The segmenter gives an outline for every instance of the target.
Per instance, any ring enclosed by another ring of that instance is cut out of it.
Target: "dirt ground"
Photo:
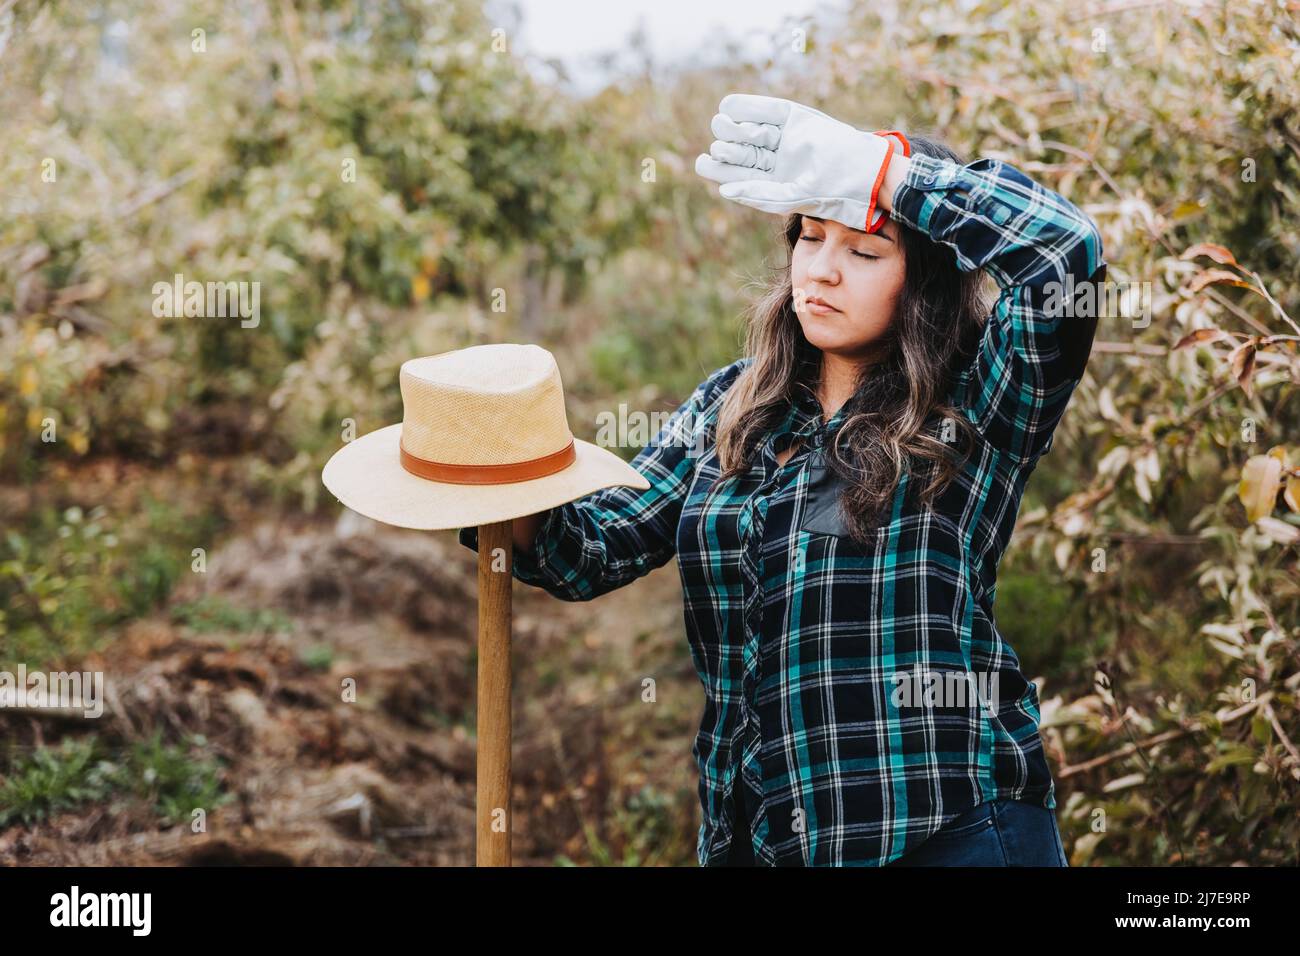
[[[208,812],[205,832],[160,824],[148,807],[129,801],[91,806],[0,832],[0,861],[20,865],[180,865],[235,864],[348,865],[470,865],[474,862],[476,557],[449,533],[404,533],[345,512],[336,520],[262,523],[209,554],[207,570],[182,583],[161,612],[135,623],[79,667],[105,670],[108,701],[101,720],[66,722],[15,714],[0,715],[2,732],[30,747],[89,732],[119,746],[161,730],[169,741],[201,733],[234,799]],[[677,568],[671,563],[632,585],[590,603],[568,603],[514,582],[513,848],[515,865],[552,865],[562,856],[581,863],[623,858],[641,821],[626,814],[629,799],[646,787],[667,797],[655,851],[640,851],[640,863],[692,861],[698,814],[690,741],[704,699],[684,642]],[[289,624],[250,631],[200,633],[174,622],[169,608],[207,597],[236,607],[274,610]],[[658,702],[642,701],[643,678],[656,678]],[[348,679],[355,681],[356,702],[344,700]]]

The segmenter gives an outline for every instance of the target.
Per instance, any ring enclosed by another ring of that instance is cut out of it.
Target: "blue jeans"
[[[909,854],[892,862],[888,866],[1027,867],[1068,867],[1054,811],[1034,804],[1006,799],[986,802],[956,817]]]

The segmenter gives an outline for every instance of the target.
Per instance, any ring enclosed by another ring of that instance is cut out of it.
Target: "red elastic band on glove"
[[[896,136],[902,144],[903,150],[903,155],[910,158],[911,154],[910,143],[902,132],[895,130],[877,130],[873,132],[877,135],[890,136]]]
[[[864,229],[869,234],[877,232],[883,227],[885,216],[880,218],[877,225],[873,226],[872,221],[876,208],[878,193],[893,157],[895,148],[895,144],[893,140],[886,138],[889,148],[888,153],[881,165],[871,191]]]
[[[878,193],[894,155],[895,147],[895,140],[890,137],[897,137],[905,157],[910,157],[911,153],[910,144],[904,134],[895,130],[876,130],[873,134],[883,136],[889,143],[889,153],[880,168],[870,196],[865,226],[865,231],[872,235],[883,227],[886,217],[882,216],[874,227],[870,224],[877,205]]]

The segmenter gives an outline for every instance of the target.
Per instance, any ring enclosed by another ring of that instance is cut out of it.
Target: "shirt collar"
[[[801,385],[795,385],[789,428],[796,437],[811,439],[814,446],[820,445],[823,438],[837,429],[846,416],[846,403],[839,408],[829,421],[823,421],[823,408],[809,387]]]

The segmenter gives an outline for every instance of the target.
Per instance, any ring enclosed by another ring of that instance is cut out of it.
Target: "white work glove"
[[[719,183],[722,197],[777,215],[798,212],[836,221],[856,229],[877,232],[888,215],[877,208],[877,195],[895,150],[910,156],[910,143],[897,131],[864,132],[810,107],[781,98],[735,93],[724,96],[710,126],[715,137],[709,153],[698,156],[695,166],[697,174]]]

